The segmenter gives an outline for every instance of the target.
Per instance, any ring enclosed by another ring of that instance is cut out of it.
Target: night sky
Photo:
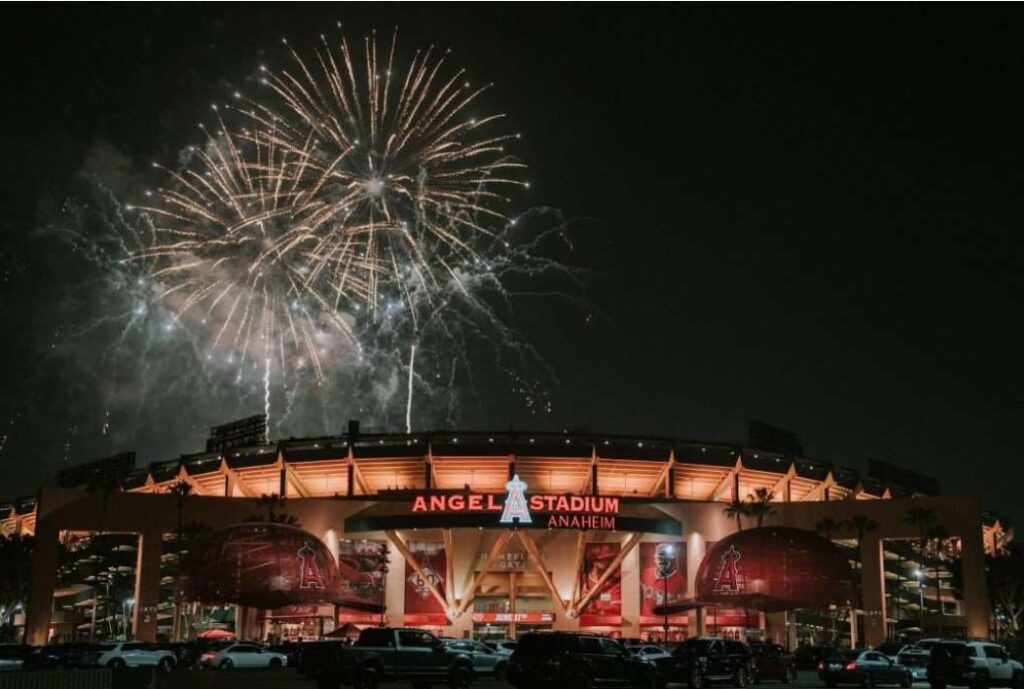
[[[5,39],[0,169],[4,212],[0,215],[1,429],[5,498],[31,493],[61,467],[124,449],[139,449],[141,463],[199,450],[206,428],[178,441],[146,444],[156,428],[132,428],[135,444],[98,440],[98,400],[69,380],[74,370],[51,359],[48,344],[75,336],[54,323],[55,304],[82,273],[42,225],[80,188],[83,169],[97,148],[116,151],[131,174],[146,175],[151,159],[169,159],[200,138],[195,123],[209,118],[209,104],[250,79],[256,65],[279,54],[281,36],[300,46],[342,21],[350,38],[398,26],[401,46],[447,45],[478,80],[496,82],[485,104],[508,115],[523,138],[515,151],[528,164],[531,187],[516,204],[558,208],[569,220],[575,248],[567,260],[588,271],[588,308],[539,299],[516,310],[516,328],[542,352],[559,378],[551,415],[530,416],[505,395],[478,390],[479,402],[465,413],[465,427],[577,429],[741,442],[748,417],[800,432],[809,456],[861,468],[873,456],[938,476],[947,492],[981,494],[987,506],[1024,518],[1016,504],[1024,449],[1020,312],[1022,301],[1024,58],[1019,46],[1019,15],[1012,8],[936,6],[726,6],[637,8],[624,6],[260,5],[28,7]]]

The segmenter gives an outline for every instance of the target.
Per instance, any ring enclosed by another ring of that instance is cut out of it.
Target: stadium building
[[[35,534],[34,573],[23,623],[26,643],[131,636],[144,640],[188,637],[202,630],[223,628],[246,638],[309,638],[384,623],[430,628],[448,636],[512,637],[534,629],[590,630],[626,637],[679,639],[713,632],[737,638],[766,637],[789,645],[835,637],[872,644],[898,634],[939,633],[987,637],[990,623],[983,557],[1011,537],[1002,523],[985,519],[977,497],[940,494],[932,480],[874,461],[867,475],[798,455],[799,444],[752,425],[751,442],[736,445],[589,434],[445,432],[394,434],[361,433],[356,423],[342,436],[259,442],[265,431],[257,418],[215,430],[205,452],[136,469],[131,454],[74,468],[35,496],[0,507],[4,531]],[[757,605],[784,577],[816,577],[812,559],[797,567],[773,540],[788,527],[818,533],[827,548],[838,547],[850,567],[853,592],[846,603],[824,598],[771,606]],[[179,564],[202,537],[230,532],[231,559],[210,576],[258,587],[268,604],[247,606],[186,597]],[[316,549],[295,545],[294,533],[312,534],[336,564],[344,594],[317,601],[321,573],[307,567]],[[305,598],[283,596],[292,582],[281,567],[288,558],[301,564]],[[708,571],[716,592],[742,592],[734,604],[708,595]],[[239,524],[278,524],[257,538]],[[730,505],[756,503],[758,515],[736,515]],[[732,545],[739,527],[755,545]]]

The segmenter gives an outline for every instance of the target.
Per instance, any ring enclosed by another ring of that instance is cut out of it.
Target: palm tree
[[[774,491],[761,487],[747,495],[746,514],[756,518],[757,527],[762,527],[765,518],[775,513],[775,509],[771,504],[775,496]]]
[[[742,524],[741,517],[748,514],[748,505],[735,499],[722,510],[728,518],[735,518],[736,522],[737,531],[742,531]]]
[[[815,530],[822,535],[831,541],[834,533],[843,527],[842,523],[830,517],[825,517],[817,522],[815,525]]]
[[[854,532],[856,535],[856,561],[862,577],[863,573],[862,544],[866,534],[876,530],[879,526],[878,522],[865,515],[854,515],[842,524],[844,528]],[[862,599],[863,595],[862,586],[862,578],[859,576],[856,580],[857,594],[857,600],[863,605]]]
[[[283,508],[288,499],[275,494],[268,494],[264,493],[257,500],[258,505],[266,510],[265,515],[255,515],[244,520],[246,522],[262,522],[282,524],[297,527],[302,526],[300,522],[294,515],[283,512],[279,512],[277,508]]]

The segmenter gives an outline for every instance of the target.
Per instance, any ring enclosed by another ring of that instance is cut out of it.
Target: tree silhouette
[[[757,527],[762,527],[765,518],[774,514],[776,511],[772,505],[775,495],[774,491],[764,487],[760,487],[748,495],[746,499],[746,514],[756,519]]]
[[[942,562],[943,547],[945,543],[950,537],[950,533],[945,527],[940,524],[936,524],[929,528],[928,533],[928,538],[933,542],[935,582],[938,608],[940,614],[945,614],[945,609],[941,594],[940,566]]]
[[[173,599],[174,617],[172,628],[173,639],[176,643],[180,638],[181,606],[181,592],[180,588],[182,556],[183,548],[182,535],[184,511],[187,496],[191,494],[193,490],[192,484],[184,480],[179,480],[168,487],[167,492],[175,496],[177,515],[175,538],[178,574],[175,578]]]
[[[731,518],[735,518],[737,531],[742,531],[742,523],[741,518],[748,514],[748,506],[742,502],[735,500],[722,509],[727,517]]]
[[[287,498],[274,494],[268,494],[264,493],[257,499],[257,503],[264,512],[245,519],[244,522],[261,522],[281,524],[297,527],[301,526],[300,521],[293,515],[278,510],[283,508],[287,502]]]
[[[834,533],[842,528],[843,524],[831,517],[825,517],[817,522],[815,525],[815,530],[826,538],[832,541]]]

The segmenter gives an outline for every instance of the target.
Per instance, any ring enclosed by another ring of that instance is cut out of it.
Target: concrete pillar
[[[42,645],[48,642],[53,602],[53,597],[59,563],[59,533],[44,522],[39,522],[36,529],[33,557],[32,576],[30,581],[25,630],[25,644]]]
[[[878,535],[869,533],[865,535],[861,545],[861,559],[862,565],[861,578],[862,607],[864,618],[864,645],[874,648],[886,640],[886,610],[884,568],[884,561],[882,551],[882,541]]]
[[[989,638],[989,606],[985,568],[983,535],[980,528],[968,528],[961,536],[962,556],[964,613],[968,637]]]
[[[788,642],[788,637],[786,621],[787,612],[765,613],[766,626],[765,638],[772,643],[786,646]]]
[[[688,537],[686,542],[687,554],[686,562],[687,570],[687,597],[692,598],[696,596],[696,579],[698,570],[705,554],[705,540],[699,532],[694,531]],[[703,608],[692,610],[689,627],[688,636],[706,636],[705,621],[705,612]]]
[[[139,535],[133,614],[132,630],[135,639],[146,642],[156,642],[157,610],[159,604],[161,575],[160,570],[162,547],[162,534],[158,531],[147,531]]]
[[[623,637],[632,638],[638,638],[640,634],[639,618],[641,607],[640,570],[640,544],[623,558],[621,565],[621,602],[622,622],[621,633]]]
[[[385,584],[386,619],[389,626],[398,627],[404,626],[405,582],[406,563],[402,555],[390,541],[386,541],[388,549],[389,569]]]
[[[340,539],[338,533],[334,528],[328,528],[323,537],[323,542],[337,563],[340,553]]]

